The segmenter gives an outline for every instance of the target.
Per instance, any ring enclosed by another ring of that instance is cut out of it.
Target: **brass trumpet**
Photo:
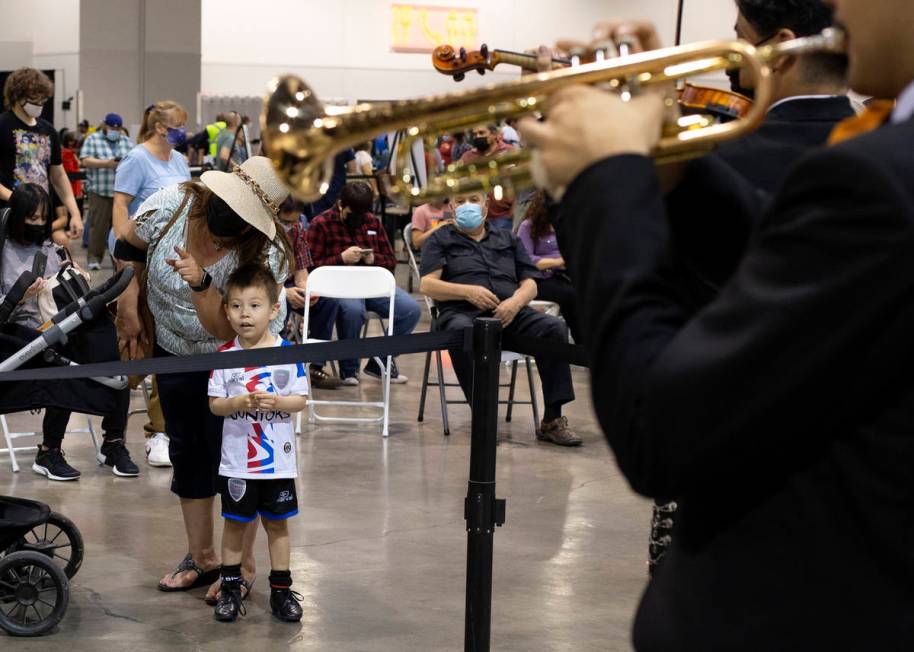
[[[430,176],[424,189],[418,188],[408,166],[410,150],[418,138],[430,143],[442,134],[508,118],[540,114],[550,94],[571,84],[590,84],[625,94],[653,85],[672,82],[701,74],[744,67],[754,72],[756,101],[746,117],[719,125],[690,115],[667,127],[653,154],[658,163],[703,154],[720,142],[737,138],[755,129],[763,119],[773,96],[770,63],[781,57],[817,53],[844,53],[844,32],[831,27],[820,34],[757,48],[743,41],[715,41],[661,49],[528,76],[475,89],[387,103],[365,103],[347,107],[325,108],[304,81],[294,76],[285,76],[272,81],[261,118],[263,140],[279,177],[289,186],[294,196],[304,201],[314,201],[329,188],[334,154],[386,132],[402,130],[405,134],[395,151],[396,169],[386,184],[388,193],[405,202],[423,203],[433,198],[475,191],[494,192],[497,198],[506,190],[527,187],[534,184],[528,149],[477,160],[470,164],[452,163],[439,176]]]

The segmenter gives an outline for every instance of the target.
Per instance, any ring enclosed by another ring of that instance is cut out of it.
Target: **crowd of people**
[[[420,258],[420,292],[435,302],[435,328],[461,331],[481,315],[499,319],[507,332],[584,345],[590,356],[595,413],[632,488],[655,500],[649,551],[652,575],[634,627],[638,649],[775,649],[902,649],[914,635],[910,574],[911,424],[909,397],[911,178],[914,53],[907,37],[914,11],[897,3],[854,0],[737,0],[736,36],[757,46],[819,33],[838,19],[849,33],[848,52],[779,57],[770,64],[773,101],[760,130],[695,160],[657,170],[650,157],[666,119],[668,98],[649,92],[625,99],[588,86],[555,92],[547,119],[485,125],[443,137],[425,158],[432,172],[454,162],[471,163],[522,147],[537,148],[548,188],[516,196],[471,192],[434,200],[412,212],[412,244]],[[160,101],[147,108],[135,147],[127,139],[120,116],[111,112],[79,148],[91,220],[106,236],[90,231],[88,265],[97,268],[107,247],[118,263],[141,271],[118,301],[117,324],[98,319],[66,352],[82,360],[173,356],[289,345],[283,334],[289,311],[303,311],[308,273],[325,265],[396,267],[395,248],[374,209],[382,190],[371,176],[388,154],[379,140],[337,154],[327,194],[308,206],[289,199],[269,160],[250,151],[239,114],[231,112],[192,139],[192,149],[208,152],[218,164],[194,182],[185,156],[187,111],[175,102]],[[383,376],[377,361],[341,360],[338,379],[315,364],[308,377],[300,365],[172,374],[156,379],[146,429],[149,464],[171,466],[187,535],[187,556],[158,585],[163,592],[206,586],[218,620],[235,621],[254,580],[255,521],[259,515],[269,538],[272,613],[282,620],[299,621],[303,611],[291,587],[287,519],[297,513],[294,413],[303,409],[310,388],[336,389]],[[56,274],[69,242],[80,237],[83,223],[61,146],[77,146],[38,117],[53,88],[41,72],[25,68],[8,77],[0,121],[0,207],[6,207],[0,292],[5,298],[39,253],[47,257],[46,278]],[[564,447],[583,443],[562,412],[575,395],[568,363],[537,358],[545,409],[535,437]],[[358,339],[368,312],[388,313],[388,299],[311,298],[309,337]],[[60,451],[68,411],[49,405],[34,470],[58,481],[79,477]],[[127,391],[113,398],[100,457],[119,476],[139,474],[124,445]],[[597,43],[624,41],[638,52],[663,46],[652,24],[610,21],[597,26]],[[20,338],[37,333],[40,278],[28,288],[3,330]],[[416,299],[399,287],[394,300],[394,335],[412,334],[422,315]],[[472,357],[455,348],[448,353],[466,397],[472,393]],[[750,97],[759,81],[746,71],[730,76],[733,90]],[[220,552],[214,542],[213,507],[219,494],[226,524]],[[849,87],[880,99],[859,116],[847,96]],[[557,303],[561,319],[530,308],[535,297]],[[391,382],[409,382],[393,363]]]

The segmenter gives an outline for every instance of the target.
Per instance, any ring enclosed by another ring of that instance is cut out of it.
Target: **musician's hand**
[[[646,92],[626,102],[616,95],[587,86],[573,86],[558,91],[550,100],[547,120],[543,123],[531,118],[522,119],[517,129],[527,145],[534,150],[534,160],[539,169],[535,174],[537,183],[558,199],[570,183],[585,169],[595,162],[615,155],[632,154],[647,156],[660,138],[665,109],[664,98],[656,93]]]
[[[618,20],[598,22],[592,31],[593,45],[610,41],[618,47],[623,42],[629,44],[632,53],[661,49],[663,45],[654,23],[647,21],[627,21]]]
[[[176,259],[166,259],[166,263],[173,267],[183,280],[193,287],[197,287],[202,283],[203,275],[203,270],[191,254],[177,245],[173,248],[180,258]]]

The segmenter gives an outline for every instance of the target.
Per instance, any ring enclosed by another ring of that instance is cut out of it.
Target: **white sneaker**
[[[346,386],[357,386],[360,384],[357,376],[348,376],[350,377],[345,377],[341,379],[341,385]]]
[[[101,263],[96,261],[93,261],[88,263],[88,268],[90,271],[94,271],[101,270]]]
[[[165,433],[157,432],[151,437],[146,438],[145,447],[147,458],[147,462],[150,466],[157,467],[172,467],[168,452],[169,444],[169,439]]]

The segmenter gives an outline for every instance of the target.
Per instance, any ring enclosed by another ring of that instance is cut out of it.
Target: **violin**
[[[531,72],[538,72],[538,59],[537,55],[496,49],[491,50],[484,43],[479,50],[469,51],[462,47],[458,51],[449,45],[438,46],[432,53],[433,65],[438,72],[452,76],[456,82],[462,81],[467,73],[474,70],[482,75],[502,64],[514,65]],[[752,107],[752,101],[744,95],[721,89],[687,83],[680,91],[679,101],[684,114],[709,114],[724,122],[745,116]],[[602,52],[591,50],[586,52],[574,52],[570,59],[555,57],[551,58],[552,69],[567,67],[589,63],[600,60]]]

